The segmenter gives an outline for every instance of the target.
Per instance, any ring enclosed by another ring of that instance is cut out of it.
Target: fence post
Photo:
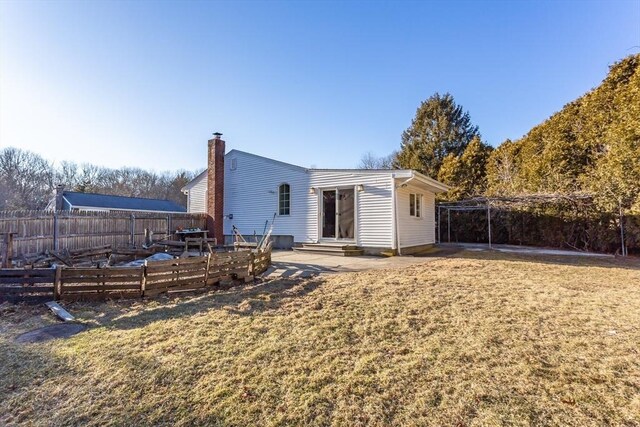
[[[6,232],[5,235],[5,246],[4,250],[3,263],[2,268],[12,268],[13,248],[13,232]]]
[[[53,217],[53,224],[54,228],[53,229],[53,246],[55,251],[58,251],[59,247],[58,239],[59,237],[59,231],[58,212],[54,210]]]
[[[141,268],[141,282],[140,287],[141,285],[140,291],[141,297],[144,297],[146,288],[147,270],[147,260],[145,260],[144,264]]]
[[[166,239],[169,240],[171,239],[172,219],[172,214],[167,214],[167,234]]]
[[[131,246],[134,247],[135,247],[135,214],[131,213],[130,216],[130,238]]]
[[[488,239],[489,249],[492,249],[492,244],[491,225],[491,213],[490,204],[487,204],[487,209],[488,229]]]
[[[625,242],[624,225],[624,219],[622,207],[622,205],[619,201],[619,218],[620,224],[621,246],[621,254],[624,258],[627,255]]]
[[[208,284],[208,279],[210,266],[211,258],[211,254],[210,252],[207,256],[206,270],[205,272],[204,285],[207,286]]]
[[[256,276],[255,257],[255,253],[251,252],[250,257],[250,259],[251,273],[255,281]]]
[[[54,282],[53,297],[55,301],[59,300],[61,296],[61,290],[62,292],[61,284],[62,266],[57,265],[55,273]]]
[[[437,243],[441,243],[440,223],[440,206],[438,206],[437,209],[437,240],[436,238]]]

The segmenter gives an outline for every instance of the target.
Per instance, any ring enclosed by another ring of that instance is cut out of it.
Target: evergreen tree
[[[567,105],[544,122],[534,128],[523,138],[515,142],[508,141],[499,146],[492,154],[487,167],[488,194],[494,195],[540,193],[558,193],[589,192],[595,195],[601,208],[609,212],[616,212],[620,203],[626,209],[636,205],[640,186],[637,170],[640,166],[640,153],[637,148],[640,143],[640,55],[631,55],[612,66],[608,75],[600,86]]]
[[[401,149],[396,158],[394,167],[417,170],[429,176],[437,177],[444,160],[449,154],[460,156],[473,138],[480,136],[477,126],[472,125],[469,113],[463,111],[462,107],[456,104],[452,96],[448,93],[442,96],[436,93],[420,105],[410,127],[403,132],[402,136]]]
[[[438,174],[438,180],[452,187],[444,196],[449,200],[458,200],[484,194],[486,187],[486,170],[488,160],[493,149],[476,136],[471,141],[467,146],[461,156],[456,156],[450,152],[444,159]]]

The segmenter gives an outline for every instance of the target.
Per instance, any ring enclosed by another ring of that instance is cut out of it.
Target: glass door
[[[355,193],[353,188],[348,188],[344,189],[331,189],[322,191],[322,199],[321,214],[322,218],[321,225],[321,237],[324,239],[337,239],[354,240],[355,234]]]
[[[340,189],[337,191],[338,197],[338,234],[337,238],[343,239],[354,240],[355,211],[355,202],[354,191],[353,187],[348,189]]]
[[[336,190],[322,190],[322,238],[336,238]]]

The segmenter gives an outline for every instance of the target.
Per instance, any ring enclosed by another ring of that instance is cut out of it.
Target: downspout
[[[394,244],[397,247],[398,255],[402,255],[401,250],[399,232],[398,218],[397,207],[397,194],[396,189],[406,186],[406,184],[415,178],[415,176],[412,172],[412,176],[400,184],[399,185],[395,185],[395,174],[391,174],[394,182],[394,184],[392,187],[392,193],[394,208],[394,229],[395,233]]]
[[[392,186],[391,187],[393,208],[392,213],[392,220],[393,224],[392,233],[392,250],[398,249],[398,239],[397,210],[396,194],[395,177],[395,173],[392,173],[391,175],[392,183],[391,181]]]

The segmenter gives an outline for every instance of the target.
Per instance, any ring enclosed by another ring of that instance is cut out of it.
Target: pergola
[[[488,242],[489,248],[492,248],[491,219],[491,213],[492,209],[499,209],[519,207],[528,207],[539,206],[543,204],[566,202],[577,204],[581,202],[591,202],[593,199],[593,195],[588,193],[573,193],[569,194],[534,194],[513,196],[497,197],[487,197],[483,196],[475,197],[454,202],[442,202],[437,205],[437,228],[438,236],[437,241],[441,244],[441,229],[442,211],[446,209],[447,223],[447,241],[451,242],[451,211],[486,211],[487,219],[487,226]],[[625,243],[625,236],[621,210],[620,217],[621,252],[624,257],[627,253]]]

